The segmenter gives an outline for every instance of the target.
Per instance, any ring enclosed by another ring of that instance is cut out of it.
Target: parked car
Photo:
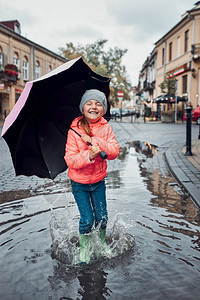
[[[192,113],[192,121],[196,122],[197,125],[200,125],[200,106],[196,108]],[[185,122],[186,120],[186,112],[184,112],[183,119]]]
[[[120,109],[118,108],[112,108],[111,107],[110,112],[112,118],[120,117]]]
[[[126,109],[122,109],[122,116],[128,116],[135,115],[135,111]]]
[[[200,124],[200,106],[198,107],[193,111],[192,116],[192,120],[195,121],[199,126]]]
[[[126,109],[115,108],[111,108],[110,111],[111,117],[114,118],[120,118],[122,115],[122,117],[135,115],[135,111]]]

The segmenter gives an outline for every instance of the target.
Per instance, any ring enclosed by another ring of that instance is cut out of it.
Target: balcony
[[[200,60],[200,43],[195,43],[197,44],[193,44],[192,47],[191,51],[193,60],[196,61]]]
[[[0,69],[0,80],[3,81],[12,82],[16,82],[18,79],[18,74],[19,74],[18,70],[16,66],[11,64],[7,64],[4,68],[2,66]]]
[[[147,82],[147,81],[146,79],[143,83],[143,90],[146,91],[153,91],[153,90],[155,87],[155,81],[151,82]]]

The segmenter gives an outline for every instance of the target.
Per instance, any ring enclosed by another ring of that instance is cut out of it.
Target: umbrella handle
[[[105,151],[101,151],[99,154],[99,155],[102,159],[106,159],[108,156]],[[92,143],[88,143],[90,142],[86,143],[91,146],[92,146]]]
[[[99,154],[99,156],[103,159],[105,159],[109,156],[105,153],[107,152],[101,151]]]
[[[106,151],[101,151],[99,154],[99,156],[103,159],[105,159],[109,156],[104,152]],[[70,127],[70,129],[76,133],[77,135],[81,137],[81,136],[77,131]],[[86,143],[91,146],[92,146],[92,143],[88,143],[90,142]]]
[[[105,151],[101,151],[99,154],[99,155],[102,159],[106,159],[108,156]],[[93,145],[90,143],[86,143],[91,146]]]

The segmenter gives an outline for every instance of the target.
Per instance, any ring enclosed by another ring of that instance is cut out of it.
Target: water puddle
[[[91,237],[91,263],[83,267],[76,265],[79,256],[78,237],[78,228],[79,214],[71,192],[69,180],[62,177],[53,183],[36,189],[31,197],[0,203],[0,298],[5,299],[77,299],[132,299],[133,294],[136,299],[192,299],[197,299],[199,295],[200,259],[200,224],[199,211],[190,199],[167,172],[164,177],[158,168],[152,168],[157,160],[161,161],[162,156],[157,146],[145,142],[135,141],[121,149],[119,159],[108,164],[108,175],[106,179],[109,220],[107,232],[107,241],[112,251],[112,256],[105,258],[99,243],[98,232],[94,230]]]

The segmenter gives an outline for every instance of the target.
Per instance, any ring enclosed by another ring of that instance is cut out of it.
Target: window
[[[165,61],[165,48],[162,48],[162,65],[164,65]]]
[[[169,61],[173,60],[172,59],[172,42],[170,42],[169,45]]]
[[[17,68],[19,71],[20,67],[20,62],[19,57],[17,52],[15,52],[13,58],[13,63]],[[20,78],[20,73],[18,73],[18,78]]]
[[[3,53],[1,52],[1,48],[0,50],[0,69],[3,65]]]
[[[177,39],[177,57],[181,56],[180,55],[180,35]]]
[[[15,23],[14,26],[14,31],[19,34],[21,34],[20,25]]]
[[[185,52],[187,52],[189,47],[189,31],[188,29],[185,33]]]
[[[182,77],[182,81],[183,85],[182,84],[183,90],[183,94],[186,94],[187,92],[187,75],[185,75]]]
[[[53,66],[49,65],[48,73],[52,71],[52,67]]]
[[[0,48],[0,70],[2,68],[4,64],[3,53],[1,46]]]
[[[23,64],[23,77],[24,81],[28,81],[28,61],[27,57],[24,57]]]
[[[35,72],[35,76],[37,80],[40,76],[40,65],[39,61],[36,61]]]

